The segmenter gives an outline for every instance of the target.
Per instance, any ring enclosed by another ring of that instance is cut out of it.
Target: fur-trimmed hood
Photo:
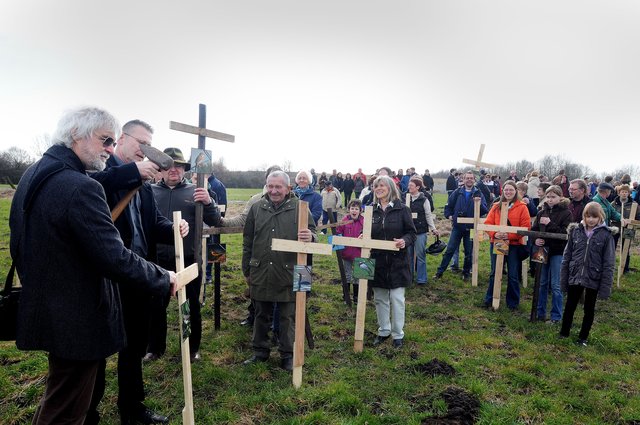
[[[572,222],[567,228],[567,234],[569,234],[575,229],[579,227],[583,228],[584,230],[584,225],[582,221],[579,223]],[[599,226],[595,228],[606,227],[606,229],[610,231],[612,235],[616,235],[620,232],[620,228],[613,226]]]

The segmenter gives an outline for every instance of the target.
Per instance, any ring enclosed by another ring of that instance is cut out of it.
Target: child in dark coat
[[[597,298],[606,299],[610,296],[615,266],[615,247],[611,229],[605,225],[605,212],[597,202],[588,202],[583,211],[583,221],[579,224],[572,223],[568,228],[569,238],[564,253],[561,270],[560,282],[563,291],[568,293],[560,334],[561,338],[569,336],[574,314],[579,300],[584,291],[585,296],[584,303],[584,316],[577,342],[579,346],[586,346],[589,333],[593,323],[596,302]]]

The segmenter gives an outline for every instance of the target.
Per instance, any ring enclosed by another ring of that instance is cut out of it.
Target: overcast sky
[[[64,109],[89,104],[106,108],[123,122],[139,117],[155,127],[154,145],[160,148],[178,146],[188,155],[198,137],[169,130],[169,120],[197,125],[199,103],[207,104],[207,128],[237,136],[235,144],[209,140],[206,146],[232,170],[257,169],[290,161],[293,170],[304,169],[372,172],[381,166],[438,170],[460,166],[463,157],[476,158],[480,143],[486,143],[484,159],[496,163],[538,160],[547,154],[562,155],[602,173],[637,163],[640,153],[640,3],[636,1],[529,1],[327,0],[319,1],[215,0],[162,2],[158,1],[2,0],[0,8],[0,151],[14,145],[30,150],[38,136],[52,132]]]

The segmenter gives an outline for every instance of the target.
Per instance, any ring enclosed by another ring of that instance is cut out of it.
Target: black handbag
[[[0,294],[0,341],[12,341],[16,340],[17,317],[19,301],[22,287],[13,287],[13,283],[15,270],[15,265],[12,263],[8,274],[6,280],[4,288]]]

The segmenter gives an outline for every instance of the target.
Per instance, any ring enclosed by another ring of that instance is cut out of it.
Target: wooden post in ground
[[[364,222],[362,238],[356,238],[333,236],[332,243],[337,245],[352,246],[361,248],[361,258],[369,258],[371,249],[391,250],[396,251],[400,250],[395,246],[395,242],[371,239],[371,230],[373,206],[366,206],[364,214]],[[363,348],[365,319],[367,297],[368,283],[368,279],[359,279],[358,297],[358,301],[356,313],[356,320],[354,340],[354,352],[362,352]]]
[[[220,264],[215,262],[214,266],[219,266],[214,269],[214,330],[220,330],[221,322],[221,287]],[[217,240],[220,242],[219,235],[226,234],[235,234],[243,232],[243,227],[210,227],[212,228],[203,229],[203,235],[216,235],[218,236]]]
[[[190,425],[194,424],[194,417],[192,388],[191,365],[189,342],[189,337],[190,331],[188,313],[188,301],[186,297],[186,285],[178,293],[178,298],[180,329],[181,352],[183,372],[183,381],[185,405],[182,412],[183,418],[183,424]],[[183,242],[178,225],[182,219],[180,211],[173,212],[175,253],[176,271],[179,282],[190,282],[198,276],[198,267],[195,263],[184,269],[184,263]]]
[[[623,273],[625,262],[626,264],[626,258],[629,252],[631,240],[633,239],[629,238],[625,238],[624,234],[624,230],[628,228],[633,228],[639,225],[633,224],[636,216],[638,204],[632,201],[629,218],[630,222],[625,226],[621,225],[621,230],[620,228],[621,236],[621,253],[619,266],[617,280],[617,287],[620,288],[620,280]],[[625,218],[624,217],[624,202],[621,209],[621,219]]]
[[[546,226],[542,225],[541,226],[542,231],[517,230],[517,234],[531,238],[535,241],[535,238],[563,240],[568,240],[568,235],[565,233],[550,233],[543,231]],[[536,319],[536,314],[539,295],[540,281],[540,275],[542,267],[542,263],[536,263],[535,280],[533,292],[531,312],[530,315],[530,322],[534,322]]]
[[[305,329],[306,297],[307,293],[299,290],[296,295],[295,328],[295,334],[293,360],[293,373],[292,380],[294,388],[300,388],[302,381],[302,367],[304,364],[304,349]],[[307,265],[307,254],[315,254],[332,255],[332,245],[307,242],[286,240],[282,239],[272,239],[272,250],[297,253],[297,265]],[[298,212],[298,228],[299,230],[308,228],[309,211],[307,202],[299,201]]]

